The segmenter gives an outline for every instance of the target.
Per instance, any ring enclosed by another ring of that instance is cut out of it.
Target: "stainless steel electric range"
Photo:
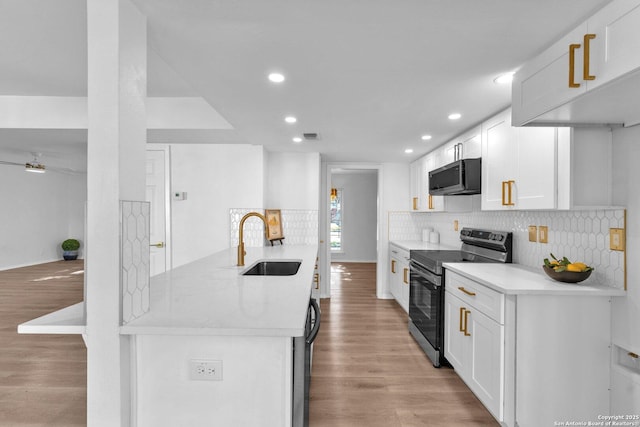
[[[460,233],[462,245],[460,250],[410,250],[410,290],[409,313],[409,331],[428,356],[435,367],[449,364],[444,357],[444,280],[445,270],[442,265],[448,262],[495,262],[510,263],[512,259],[512,233],[508,232],[467,228],[463,228]]]

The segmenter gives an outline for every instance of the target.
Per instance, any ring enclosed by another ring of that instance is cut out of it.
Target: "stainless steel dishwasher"
[[[312,345],[319,331],[321,320],[321,314],[319,306],[315,299],[310,299],[305,327],[305,335],[300,337],[293,337],[293,391],[292,414],[292,423],[293,427],[308,427],[309,423],[309,394],[311,374],[311,365]]]

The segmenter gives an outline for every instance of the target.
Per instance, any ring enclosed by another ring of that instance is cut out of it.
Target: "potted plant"
[[[78,250],[80,246],[80,242],[75,239],[68,239],[62,242],[61,246],[63,250],[63,254],[64,260],[73,260],[77,259],[78,254]]]

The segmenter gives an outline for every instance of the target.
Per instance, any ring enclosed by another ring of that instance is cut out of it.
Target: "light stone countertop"
[[[185,265],[151,278],[151,295],[149,312],[121,327],[121,334],[212,335],[241,336],[303,336],[318,249],[317,245],[307,245],[295,246],[279,245],[270,247],[246,248],[245,267],[236,266],[237,251],[235,247]],[[242,272],[259,260],[302,260],[298,274],[291,276],[241,276]]]
[[[545,274],[541,267],[537,269],[519,264],[487,263],[445,263],[444,266],[447,271],[452,271],[482,284],[503,294],[538,295],[547,294],[584,296],[588,295],[599,296],[626,296],[626,291],[601,284],[572,284],[554,281]]]

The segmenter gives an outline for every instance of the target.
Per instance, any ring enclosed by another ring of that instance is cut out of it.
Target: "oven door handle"
[[[313,343],[319,331],[321,320],[321,314],[320,309],[316,301],[312,297],[309,304],[309,309],[314,311],[314,324],[312,329],[306,339],[306,343],[309,345]]]
[[[441,287],[441,280],[440,276],[438,276],[428,271],[424,270],[417,265],[420,265],[414,262],[413,260],[410,266],[411,273],[414,273],[422,277],[432,284],[436,287]]]

